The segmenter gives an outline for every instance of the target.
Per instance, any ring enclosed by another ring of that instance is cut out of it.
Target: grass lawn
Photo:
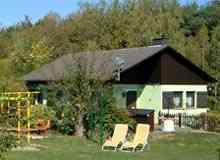
[[[185,132],[183,133],[178,133],[174,136],[160,135],[158,136],[154,135],[150,137],[150,150],[146,150],[143,152],[136,153],[114,152],[102,152],[101,147],[94,143],[85,139],[80,139],[75,137],[59,136],[51,136],[51,138],[46,139],[35,142],[48,147],[38,151],[13,151],[9,153],[8,160],[68,160],[72,159],[81,160],[142,160],[146,159],[153,160],[212,160],[218,160],[218,154],[217,149],[220,148],[220,135],[207,134],[195,133],[189,133]]]

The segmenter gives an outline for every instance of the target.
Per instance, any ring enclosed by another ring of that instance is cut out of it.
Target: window
[[[195,92],[186,92],[186,107],[189,108],[194,108],[195,100]]]
[[[169,109],[167,108],[173,109],[178,108],[182,108],[182,102],[183,92],[163,92],[163,109]]]
[[[207,92],[197,92],[197,108],[206,108],[208,104],[208,96]]]
[[[130,109],[135,109],[136,107],[137,96],[137,92],[135,91],[127,91],[126,100],[127,109],[129,110]]]

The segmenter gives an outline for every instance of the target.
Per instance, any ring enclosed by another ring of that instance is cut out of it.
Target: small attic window
[[[118,57],[114,57],[113,60],[114,67],[113,76],[115,79],[116,80],[120,81],[120,75],[121,71],[125,68],[126,62],[123,58],[116,56]]]

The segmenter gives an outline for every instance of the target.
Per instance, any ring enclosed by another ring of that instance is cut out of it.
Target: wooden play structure
[[[46,124],[43,120],[39,120],[39,126],[35,128],[31,128],[31,119],[30,121],[31,116],[31,112],[33,108],[37,103],[37,99],[39,92],[4,92],[0,93],[0,112],[3,113],[14,113],[17,118],[17,126],[12,128],[8,128],[7,131],[14,132],[16,132],[19,141],[20,143],[21,135],[26,135],[27,141],[27,143],[30,143],[31,139],[31,135],[33,132],[37,133],[46,132],[49,128],[50,127],[49,120]],[[23,119],[25,118],[26,120],[24,125],[22,122],[22,117]]]

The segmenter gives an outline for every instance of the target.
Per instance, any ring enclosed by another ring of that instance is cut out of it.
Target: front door
[[[136,91],[128,91],[126,97],[126,101],[127,109],[130,110],[132,109],[136,109],[137,93]]]

